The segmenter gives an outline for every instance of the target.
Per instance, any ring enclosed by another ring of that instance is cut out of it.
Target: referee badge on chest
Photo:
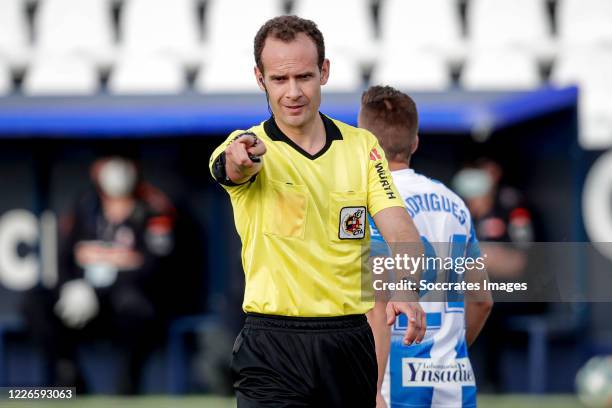
[[[339,223],[340,223],[339,228],[338,237],[341,239],[361,239],[365,237],[366,221],[366,208],[362,206],[360,207],[343,207],[340,212]]]

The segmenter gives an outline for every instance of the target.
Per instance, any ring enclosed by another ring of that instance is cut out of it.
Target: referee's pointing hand
[[[258,173],[262,166],[262,162],[261,158],[266,152],[266,147],[262,140],[258,138],[252,133],[244,133],[236,138],[225,150],[226,162],[226,171],[228,176],[233,182],[238,183],[244,182],[257,173]]]
[[[396,321],[396,316],[402,313],[407,315],[409,323],[404,336],[404,344],[409,345],[415,342],[418,344],[423,340],[426,330],[426,315],[421,306],[418,302],[388,302],[386,309],[387,323],[388,325],[392,325]]]

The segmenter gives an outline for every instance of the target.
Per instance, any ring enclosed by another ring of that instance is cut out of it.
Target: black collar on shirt
[[[264,129],[266,133],[271,140],[285,142],[295,149],[298,152],[309,159],[313,160],[321,156],[330,148],[333,141],[343,139],[342,135],[339,129],[333,121],[323,114],[319,113],[323,121],[326,135],[326,142],[324,146],[320,151],[313,155],[307,152],[285,135],[275,122],[274,117],[270,117],[267,121],[264,122]]]

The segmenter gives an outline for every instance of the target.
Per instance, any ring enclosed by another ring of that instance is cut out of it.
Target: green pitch
[[[560,395],[538,396],[516,395],[478,395],[478,408],[515,408],[519,407],[524,408],[576,408],[585,407],[572,395]]]
[[[50,401],[42,402],[27,402],[23,401],[17,402],[0,401],[0,407],[31,408],[107,408],[111,407],[116,408],[225,408],[236,407],[233,399],[220,398],[216,397],[192,396],[176,398],[157,396],[148,396],[146,397],[118,398],[114,397],[79,397],[72,401],[54,402]],[[478,408],[576,408],[582,406],[574,396],[557,395],[540,397],[517,395],[496,396],[492,395],[481,395],[478,399]]]

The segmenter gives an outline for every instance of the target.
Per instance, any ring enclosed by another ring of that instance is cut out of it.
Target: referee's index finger
[[[233,140],[236,142],[243,144],[248,148],[257,144],[258,143],[258,139],[255,134],[251,133],[244,133],[239,135]]]
[[[404,344],[409,345],[413,343],[416,340],[420,330],[420,317],[417,312],[412,305],[406,304],[404,313],[408,316],[408,326],[405,333],[404,338]]]

